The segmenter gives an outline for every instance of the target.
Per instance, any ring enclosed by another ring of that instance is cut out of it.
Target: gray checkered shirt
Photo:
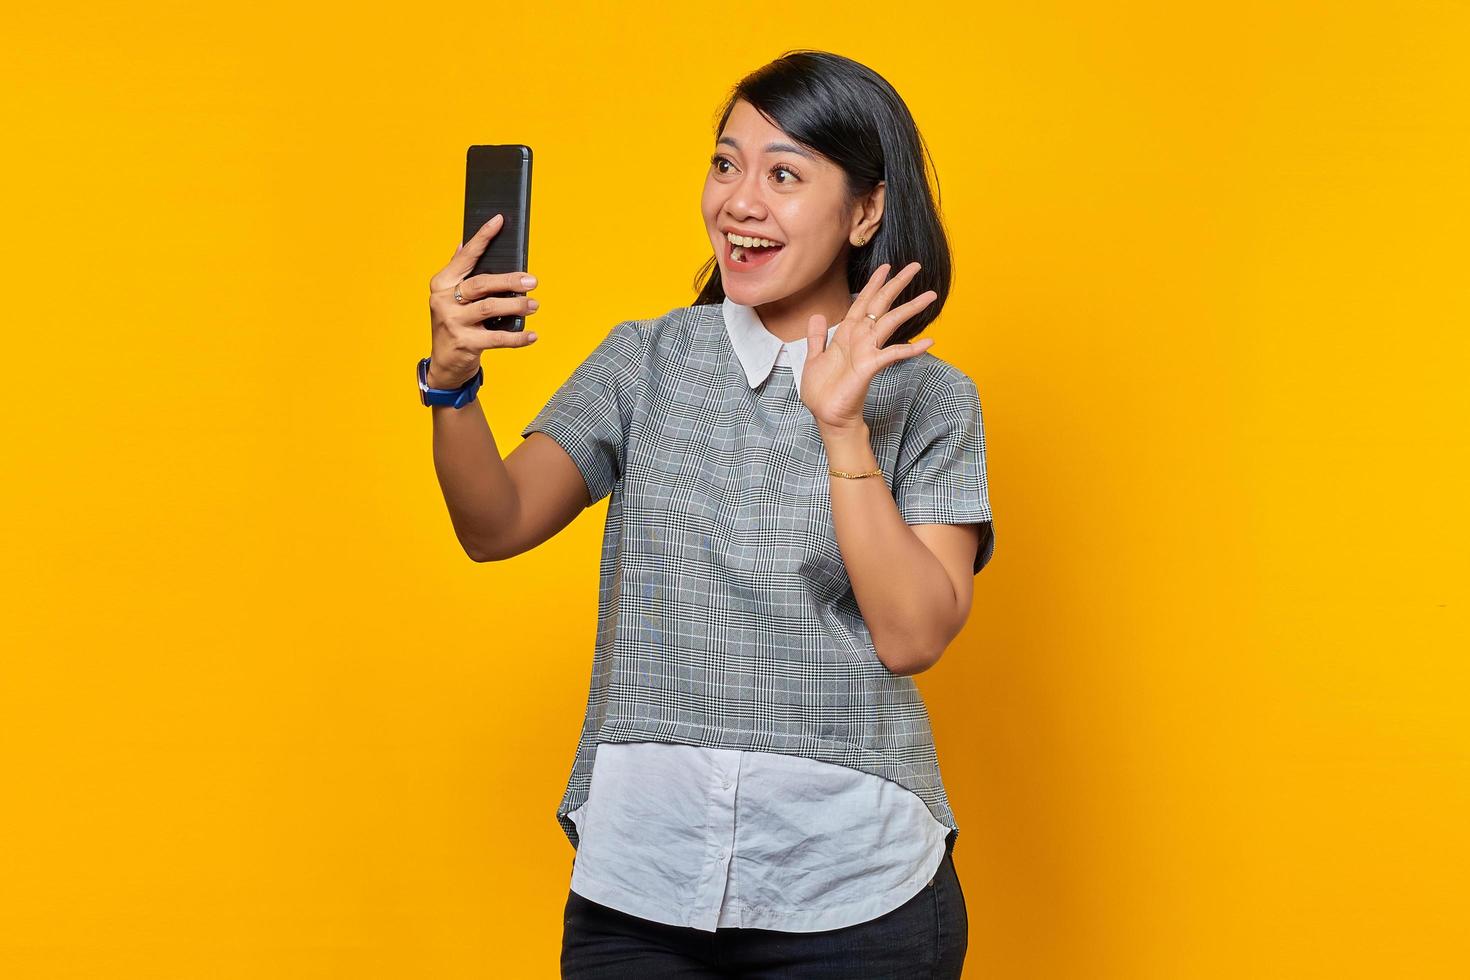
[[[959,834],[942,782],[926,707],[912,678],[894,675],[876,656],[835,539],[825,452],[814,419],[800,400],[792,370],[777,366],[765,382],[752,389],[730,342],[723,303],[680,307],[654,319],[624,321],[612,329],[520,434],[542,431],[562,445],[577,464],[594,503],[611,494],[601,555],[598,623],[588,702],[572,770],[556,817],[574,848],[578,829],[566,815],[587,800],[596,747],[603,742],[654,741],[791,754],[845,766],[892,780],[917,795],[941,824]],[[965,373],[927,352],[889,365],[872,380],[864,410],[872,449],[906,523],[985,524],[974,571],[978,573],[994,552],[977,387]]]

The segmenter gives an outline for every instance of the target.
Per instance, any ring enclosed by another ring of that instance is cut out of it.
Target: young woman
[[[610,495],[601,565],[599,620],[588,703],[570,779],[556,816],[575,849],[560,957],[563,977],[958,977],[969,940],[965,904],[951,856],[958,829],[941,779],[927,712],[911,676],[933,666],[968,617],[974,577],[994,552],[980,405],[974,381],[912,340],[938,315],[950,282],[949,248],[925,175],[923,143],[904,103],[884,79],[859,63],[826,52],[792,51],[740,81],[722,111],[701,205],[713,249],[695,304],[615,326],[522,432],[523,442],[503,461],[477,404],[433,408],[435,464],[459,541],[475,560],[506,560],[547,540],[590,504]],[[484,349],[528,346],[536,337],[480,328],[488,316],[535,312],[536,300],[483,298],[533,287],[517,273],[464,278],[499,226],[492,220],[431,281],[433,344],[428,385],[454,388],[477,374]]]

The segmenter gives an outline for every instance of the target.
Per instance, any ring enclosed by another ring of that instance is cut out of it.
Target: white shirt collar
[[[768,331],[754,308],[738,304],[726,297],[722,302],[723,318],[733,347],[744,369],[748,381],[752,388],[766,380],[776,365],[789,365],[793,373],[793,380],[799,395],[802,372],[807,352],[807,339],[785,342]],[[827,331],[828,341],[840,324],[832,324]],[[850,293],[850,297],[855,301],[857,293]]]

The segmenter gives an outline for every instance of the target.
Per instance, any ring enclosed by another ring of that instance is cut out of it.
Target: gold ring
[[[876,323],[880,318],[870,313],[865,315]]]
[[[454,298],[458,303],[463,304],[466,302],[461,293],[461,288],[462,282],[456,285],[454,292]]]

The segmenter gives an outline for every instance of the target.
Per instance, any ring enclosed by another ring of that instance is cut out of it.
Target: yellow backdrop
[[[957,272],[933,350],[976,378],[985,410],[998,552],[978,581],[972,622],[937,668],[920,676],[962,837],[955,854],[971,917],[968,976],[1016,978],[1466,977],[1470,740],[1467,736],[1467,224],[1470,220],[1470,7],[1456,2],[1171,4],[1122,1],[912,7],[875,3],[680,6],[46,5],[8,14],[4,77],[6,540],[0,699],[0,973],[9,978],[554,977],[572,852],[553,817],[571,762],[589,680],[603,502],[533,554],[479,566],[460,553],[437,487],[413,366],[428,350],[427,281],[459,244],[466,145],[524,141],[536,149],[531,270],[541,278],[536,346],[488,355],[482,401],[502,449],[612,324],[687,304],[708,246],[697,206],[719,101],[740,75],[795,47],[827,48],[872,65],[905,95],[935,156]]]

